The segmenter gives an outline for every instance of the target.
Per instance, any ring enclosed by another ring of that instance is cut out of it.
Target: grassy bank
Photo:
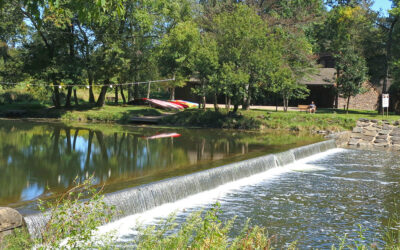
[[[94,107],[93,105],[86,104],[68,109],[63,108],[59,109],[54,108],[47,105],[39,104],[25,104],[14,104],[0,105],[0,117],[25,118],[54,118],[66,121],[92,121],[109,122],[128,123],[129,118],[137,116],[156,116],[161,115],[165,112],[161,110],[145,106],[113,105],[106,105],[101,108]]]
[[[250,110],[246,111],[240,110],[235,114],[228,113],[223,109],[219,112],[209,109],[205,110],[189,109],[184,111],[173,114],[164,118],[160,121],[160,125],[192,127],[236,129],[256,130],[263,129],[279,129],[295,131],[313,132],[321,130],[338,131],[348,130],[355,126],[357,119],[362,118],[377,119],[379,120],[386,119],[391,121],[400,120],[400,115],[392,115],[384,118],[375,111],[361,111],[353,110],[346,114],[344,110],[321,109],[315,114],[309,114],[305,112],[279,112],[264,110]],[[73,121],[84,122],[88,121],[109,122],[113,122],[123,124],[129,123],[130,117],[153,116],[165,115],[165,111],[145,106],[117,105],[106,105],[101,108],[94,107],[93,105],[85,104],[69,109],[56,109],[46,104],[32,103],[19,103],[15,104],[6,104],[0,105],[0,117],[37,118],[55,118],[64,121]]]
[[[305,112],[278,112],[262,110],[257,110],[239,111],[235,116],[224,111],[216,112],[209,110],[204,111],[200,110],[188,110],[163,118],[162,123],[170,125],[222,128],[249,129],[280,129],[296,131],[308,131],[312,132],[320,130],[339,131],[348,130],[355,126],[356,122],[359,118],[382,119],[382,116],[372,111],[350,111],[348,115],[341,110],[333,110],[328,109],[319,111],[315,114],[309,114]],[[392,115],[383,119],[393,120],[400,120],[400,116]]]

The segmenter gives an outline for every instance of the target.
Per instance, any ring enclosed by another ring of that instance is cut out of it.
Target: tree
[[[199,95],[201,98],[201,103],[200,108],[206,109],[206,95],[211,94],[215,95],[217,94],[215,90],[210,84],[210,80],[212,76],[219,68],[218,59],[217,43],[210,34],[206,33],[201,35],[200,41],[199,45],[194,53],[192,65],[194,74],[199,77],[200,83],[200,87],[193,90],[195,94]],[[214,104],[216,104],[216,98],[214,98]]]
[[[2,9],[0,9],[0,82],[18,82],[24,79],[27,75],[23,73],[23,66],[22,53],[21,49],[17,49],[17,45],[21,40],[24,41],[24,37],[27,31],[27,28],[23,20],[24,17],[15,2],[11,1],[12,2],[5,3]],[[6,86],[5,85],[2,87],[12,87],[12,85]]]
[[[199,31],[197,25],[192,21],[184,21],[186,22],[181,22],[171,29],[169,33],[162,39],[160,48],[161,52],[159,60],[162,74],[166,76],[172,77],[176,80],[171,82],[168,85],[171,92],[170,100],[175,100],[175,88],[184,86],[192,73],[190,65],[191,59],[195,52],[195,48],[198,46],[199,40]]]
[[[389,16],[386,21],[387,25],[383,28],[387,33],[386,55],[385,74],[385,79],[384,84],[387,84],[389,78],[392,78],[393,82],[392,86],[390,88],[390,92],[394,105],[394,109],[396,113],[400,113],[400,58],[400,48],[399,44],[400,40],[400,0],[392,0],[393,3],[392,8],[389,12]]]
[[[242,4],[236,4],[231,12],[223,12],[216,15],[214,19],[213,33],[218,45],[219,63],[221,66],[220,77],[213,77],[216,79],[224,79],[224,81],[237,75],[238,79],[231,79],[231,83],[223,82],[222,94],[226,95],[228,107],[231,102],[235,105],[233,112],[236,112],[240,104],[244,104],[243,107],[247,109],[251,101],[251,96],[255,85],[258,80],[257,77],[250,77],[252,71],[255,65],[252,61],[255,54],[257,54],[267,46],[267,26],[254,10],[247,6]]]
[[[345,49],[340,52],[338,56],[336,56],[336,69],[338,73],[337,80],[337,88],[339,93],[345,98],[347,98],[347,105],[346,109],[348,113],[349,108],[350,98],[360,93],[362,89],[362,85],[367,79],[367,69],[365,59],[361,56],[355,51],[351,49]]]
[[[315,49],[316,53],[327,53],[332,55],[337,58],[343,58],[342,52],[349,51],[363,57],[364,57],[370,53],[365,45],[372,35],[371,31],[374,29],[376,15],[369,10],[369,5],[353,4],[342,4],[336,6],[330,11],[328,13],[325,21],[314,25],[314,37],[316,38]],[[337,94],[335,104],[337,109],[338,99],[339,89],[336,89]],[[337,77],[340,77],[339,67],[336,67],[337,72],[336,73]]]

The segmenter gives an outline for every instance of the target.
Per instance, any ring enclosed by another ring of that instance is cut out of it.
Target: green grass
[[[392,121],[396,120],[400,120],[400,116],[391,114],[389,117],[383,117],[375,111],[350,110],[348,114],[344,110],[334,109],[318,109],[317,114],[309,114],[305,112],[279,112],[263,110],[249,110],[247,111],[239,110],[237,114],[232,114],[223,109],[219,112],[209,109],[205,111],[196,109],[190,109],[182,112],[178,112],[161,120],[161,125],[191,127],[216,128],[256,130],[269,129],[280,129],[296,131],[313,132],[320,130],[339,131],[348,130],[355,126],[357,119],[362,118],[376,119],[380,120],[385,119]],[[44,103],[32,98],[24,99],[28,94],[24,92],[19,94],[17,92],[13,94],[8,93],[2,97],[10,102],[4,102],[0,104],[0,117],[41,118],[55,118],[63,121],[82,122],[90,121],[107,122],[114,122],[123,124],[127,123],[131,117],[144,116],[155,116],[162,115],[165,111],[145,106],[138,106],[107,104],[101,108],[97,108],[86,102],[80,101],[80,105],[69,109],[54,109],[51,104]],[[85,94],[87,92],[79,91],[79,94]],[[10,101],[12,97],[19,101]]]
[[[111,105],[106,105],[101,108],[94,107],[93,105],[85,104],[68,109],[60,108],[62,109],[56,109],[44,104],[31,104],[33,103],[24,104],[18,103],[20,104],[12,104],[0,105],[0,116],[3,117],[37,118],[55,118],[67,121],[93,121],[112,122],[125,123],[132,117],[139,116],[157,116],[163,114],[162,110],[151,108],[147,106]]]
[[[218,112],[211,110],[188,110],[163,118],[162,123],[170,125],[222,128],[249,129],[282,129],[296,131],[303,131],[314,132],[320,130],[341,131],[350,129],[355,126],[356,122],[359,118],[377,119],[382,120],[382,116],[374,111],[361,111],[353,110],[346,114],[343,110],[323,109],[314,114],[310,114],[305,112],[278,112],[263,110],[252,110],[244,111],[240,110],[236,115],[229,114],[224,111]],[[400,115],[389,115],[391,116],[383,118],[391,121],[400,120]]]
[[[145,106],[121,106],[115,105],[111,106],[106,104],[103,108],[92,108],[84,110],[69,110],[62,114],[60,118],[64,120],[83,121],[92,121],[115,122],[126,123],[131,117],[152,116],[158,116],[163,114],[163,111]]]

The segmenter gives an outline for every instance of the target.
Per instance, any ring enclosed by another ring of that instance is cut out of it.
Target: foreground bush
[[[23,249],[36,248],[43,249],[66,248],[80,248],[85,247],[89,248],[94,244],[93,240],[97,227],[109,221],[114,214],[114,207],[107,205],[103,200],[102,189],[98,190],[92,187],[92,178],[81,183],[75,182],[76,185],[65,193],[54,202],[46,202],[40,201],[40,209],[43,213],[47,214],[49,219],[46,225],[42,230],[39,237],[32,239],[25,229],[17,230],[14,235],[5,238],[4,245],[6,249]],[[86,200],[81,200],[86,197],[90,197]]]
[[[177,229],[178,225],[175,221],[174,216],[170,216],[167,220],[163,221],[157,225],[138,229],[139,233],[135,243],[138,249],[271,249],[271,238],[267,237],[265,229],[257,226],[251,228],[247,222],[237,237],[232,240],[229,236],[234,223],[235,217],[224,224],[219,218],[221,211],[218,204],[215,207],[203,213],[199,212],[192,214],[181,226],[179,230]]]

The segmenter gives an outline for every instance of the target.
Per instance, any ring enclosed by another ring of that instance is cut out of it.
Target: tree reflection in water
[[[117,132],[99,127],[95,129],[69,126],[62,124],[50,124],[2,120],[0,124],[0,205],[10,205],[63,191],[71,185],[77,176],[82,180],[93,174],[97,184],[106,183],[108,191],[116,190],[178,175],[185,174],[236,160],[255,156],[248,153],[255,152],[272,152],[286,149],[288,144],[295,146],[320,140],[320,138],[310,137],[305,138],[292,135],[284,135],[281,140],[282,144],[276,141],[275,135],[261,135],[257,133],[235,132],[219,130],[198,130],[182,129],[178,130],[156,128],[134,127]],[[151,139],[146,138],[161,133],[170,133],[177,132],[182,136],[169,138]]]

